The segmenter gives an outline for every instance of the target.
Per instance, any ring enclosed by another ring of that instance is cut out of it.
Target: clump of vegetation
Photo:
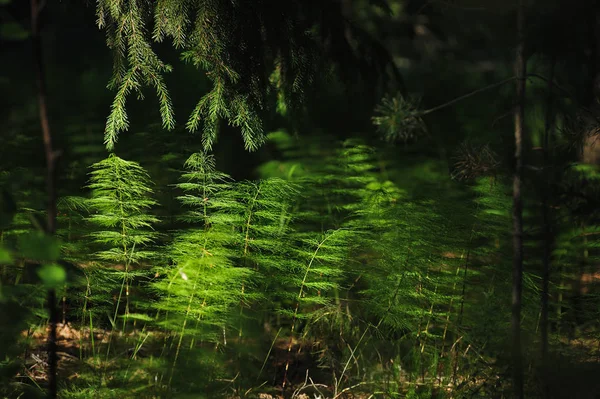
[[[0,1],[0,54],[5,66],[0,73],[0,170],[0,394],[5,397],[126,398],[343,398],[596,397],[600,392],[597,381],[600,342],[598,249],[600,176],[598,167],[597,62],[589,53],[600,41],[590,17],[600,12],[594,1],[572,7],[555,2],[483,5],[477,10],[440,2],[391,0],[248,2],[225,0],[101,0],[92,5]],[[178,109],[189,113],[183,126],[176,123]],[[113,56],[113,69],[107,68],[106,44]],[[106,34],[106,43],[99,42],[98,27]]]

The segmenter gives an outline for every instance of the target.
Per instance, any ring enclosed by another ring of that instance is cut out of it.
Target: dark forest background
[[[600,304],[599,233],[600,4],[596,1],[388,0],[257,1],[225,0],[101,0],[97,2],[0,0],[0,392],[5,397],[123,398],[127,397],[226,398],[600,398]]]

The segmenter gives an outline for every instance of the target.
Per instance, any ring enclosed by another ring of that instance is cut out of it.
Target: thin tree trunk
[[[520,323],[522,295],[523,253],[523,226],[521,190],[522,186],[524,121],[525,105],[525,85],[526,63],[524,51],[524,0],[519,0],[517,15],[517,31],[518,41],[516,50],[515,71],[517,79],[516,95],[517,103],[514,114],[515,124],[515,166],[513,180],[513,265],[512,288],[512,318],[511,322],[512,338],[512,363],[514,397],[520,399],[524,397],[524,390],[521,341],[521,327]]]
[[[554,122],[553,95],[553,83],[556,63],[556,59],[554,56],[551,63],[551,68],[548,83],[548,94],[546,110],[546,115],[543,146],[543,178],[542,201],[542,210],[544,237],[542,273],[541,302],[541,319],[540,323],[541,341],[541,355],[543,375],[542,388],[543,397],[549,397],[548,386],[548,378],[546,370],[548,365],[548,319],[549,287],[551,268],[551,256],[554,238],[553,236],[552,219],[549,208],[550,188],[550,174],[548,168],[550,167],[549,156],[549,141]]]
[[[56,162],[57,154],[52,147],[52,136],[48,116],[44,70],[42,58],[42,50],[39,19],[43,6],[38,0],[31,0],[31,27],[34,65],[37,88],[38,107],[46,160],[46,175],[47,205],[47,234],[54,234],[56,230],[57,204],[56,181]],[[56,303],[56,293],[54,289],[49,289],[47,299],[47,305],[49,313],[49,325],[50,329],[47,342],[48,364],[48,398],[57,398],[57,360],[56,337],[56,326],[58,315]]]

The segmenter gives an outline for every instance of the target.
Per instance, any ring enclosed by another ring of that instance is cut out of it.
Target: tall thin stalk
[[[515,143],[513,185],[513,261],[512,284],[512,317],[511,321],[512,343],[512,357],[513,391],[515,398],[522,399],[524,394],[524,382],[522,360],[521,337],[521,325],[520,321],[522,302],[523,247],[522,181],[523,173],[523,144],[525,116],[526,61],[525,56],[525,45],[524,28],[525,24],[524,5],[524,0],[519,0],[517,12],[517,43],[515,63],[516,87],[516,97],[517,105],[514,112],[514,120],[515,126],[514,135]]]
[[[40,16],[45,3],[38,0],[31,0],[31,27],[33,54],[37,92],[39,116],[43,139],[46,162],[47,219],[46,233],[52,235],[56,232],[57,210],[56,163],[59,152],[54,150],[52,142],[52,135],[49,122],[47,103],[46,83],[42,52],[40,21]],[[56,304],[56,295],[55,288],[50,288],[47,295],[47,304],[49,315],[49,324],[50,328],[47,347],[48,359],[48,398],[57,398],[57,360],[56,337],[56,327],[58,316],[58,312]]]
[[[553,244],[553,240],[552,217],[550,212],[548,199],[550,196],[549,150],[549,141],[554,120],[553,103],[553,83],[556,63],[556,59],[553,56],[548,83],[548,91],[543,146],[543,177],[542,200],[542,211],[544,236],[542,268],[541,309],[540,319],[541,351],[542,368],[546,369],[548,362],[548,314],[549,288],[551,268],[551,256]],[[543,394],[545,398],[549,396],[547,381],[547,375],[544,370],[543,387]]]
[[[327,240],[335,235],[335,234],[341,230],[335,230],[324,237],[318,244],[313,253],[307,266],[302,280],[300,286],[299,292],[297,296],[292,321],[290,335],[288,343],[285,369],[282,384],[282,388],[285,389],[287,382],[288,371],[291,360],[291,351],[293,344],[293,339],[300,303],[301,302],[306,285],[309,273],[314,262],[323,245],[325,244]]]

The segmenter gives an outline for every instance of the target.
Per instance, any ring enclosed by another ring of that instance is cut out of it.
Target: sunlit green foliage
[[[93,193],[88,203],[91,213],[89,219],[90,223],[105,229],[90,234],[97,244],[105,245],[107,249],[102,250],[97,253],[98,258],[105,261],[135,264],[151,256],[142,249],[152,242],[153,233],[148,231],[158,220],[146,212],[157,203],[150,198],[152,191],[149,185],[149,178],[143,169],[137,163],[124,160],[111,153],[108,158],[93,165],[92,169],[89,187]]]
[[[103,294],[108,296],[111,291],[119,286],[113,315],[111,319],[114,324],[123,298],[125,305],[125,316],[130,318],[130,290],[134,279],[148,275],[148,269],[142,263],[156,255],[148,247],[157,235],[150,229],[159,221],[149,213],[149,209],[157,203],[151,198],[152,191],[148,175],[137,163],[124,160],[112,153],[107,158],[93,165],[88,186],[91,191],[91,197],[86,204],[90,210],[89,223],[95,226],[89,235],[92,241],[99,249],[94,255],[104,267],[101,272],[103,281],[92,284],[92,289],[100,292],[99,298],[106,299]]]
[[[161,277],[154,285],[154,289],[164,294],[164,298],[154,306],[160,311],[160,325],[173,330],[179,337],[175,357],[176,362],[184,337],[188,337],[194,342],[223,342],[230,327],[232,308],[239,304],[244,294],[243,288],[251,273],[251,268],[236,267],[235,262],[238,255],[234,245],[241,237],[235,226],[240,224],[240,207],[234,196],[234,184],[229,177],[215,170],[213,157],[204,153],[195,153],[186,162],[186,172],[178,186],[185,194],[178,198],[189,210],[182,216],[190,228],[177,234],[169,251],[172,264],[157,269]]]

